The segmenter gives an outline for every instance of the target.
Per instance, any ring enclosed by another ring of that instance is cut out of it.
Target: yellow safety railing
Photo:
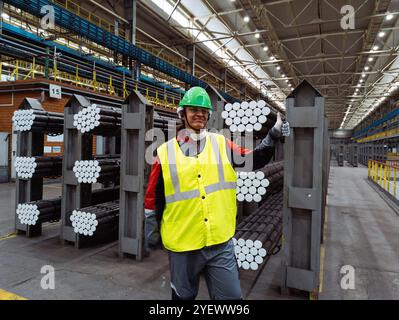
[[[395,199],[399,200],[399,166],[391,165],[378,161],[373,160],[369,160],[368,165],[368,178],[388,193],[392,195]]]
[[[91,79],[83,77],[79,75],[79,66],[75,64],[75,72],[71,73],[60,71],[55,63],[55,68],[49,68],[48,73],[51,80],[72,84],[79,87],[90,89],[96,91],[126,98],[131,88],[145,93],[146,99],[155,106],[171,109],[176,109],[181,98],[179,94],[169,92],[135,80],[130,79],[129,88],[125,78],[121,85],[119,82],[119,88],[115,84],[115,78],[110,74],[108,78],[110,82],[106,83],[98,81],[96,70],[93,70]],[[0,69],[4,74],[8,74],[7,80],[21,80],[34,79],[38,76],[42,78],[45,74],[45,67],[36,63],[34,58],[32,62],[9,59],[6,63],[0,60]]]
[[[83,8],[77,1],[65,0],[54,0],[52,1],[62,6],[66,9],[74,13],[80,17],[85,19],[102,28],[110,32],[115,34],[116,25],[99,16],[92,13],[92,9],[90,10]],[[118,27],[117,31],[120,37],[125,38],[126,34],[124,29]]]
[[[395,128],[393,129],[387,130],[370,136],[359,139],[356,140],[357,143],[363,143],[371,141],[380,140],[386,139],[398,136],[399,134],[399,128]]]

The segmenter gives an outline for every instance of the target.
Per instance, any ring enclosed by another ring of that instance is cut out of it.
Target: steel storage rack
[[[35,165],[35,168],[30,166],[31,171],[27,170],[23,174],[17,172],[16,177],[15,225],[17,233],[25,233],[27,237],[32,237],[42,235],[42,219],[36,219],[36,221],[23,221],[22,216],[32,212],[34,201],[42,200],[43,196],[43,177],[51,173],[51,170],[46,172],[44,167],[53,166],[52,160],[55,160],[57,166],[60,166],[61,158],[53,159],[50,157],[43,157],[44,149],[44,139],[46,134],[61,134],[63,125],[63,114],[49,113],[45,111],[39,100],[31,98],[25,98],[16,112],[13,117],[15,129],[17,130],[17,146],[16,163],[25,161],[25,166],[31,165]],[[59,214],[59,207],[54,207],[52,211],[55,215]],[[53,171],[53,175],[60,175],[58,168]],[[33,161],[26,162],[25,159]],[[40,163],[36,160],[43,160]],[[20,165],[21,171],[23,166]]]
[[[95,124],[95,128],[83,125],[86,120],[82,119],[82,114],[89,114],[84,111],[90,108],[94,110],[97,106],[105,108],[107,113],[112,111],[107,110],[112,109],[114,113],[120,113],[120,108],[102,106],[96,104],[85,97],[80,95],[72,95],[64,110],[65,119],[64,128],[64,157],[63,166],[62,189],[61,218],[61,241],[63,244],[68,243],[73,243],[77,249],[87,244],[91,238],[84,234],[77,232],[73,225],[73,220],[77,210],[82,208],[89,207],[95,204],[117,200],[119,196],[119,192],[115,192],[115,188],[119,187],[119,168],[112,168],[116,164],[109,164],[107,168],[111,167],[111,174],[106,172],[103,177],[100,176],[102,187],[107,189],[96,190],[96,192],[104,192],[102,197],[95,196],[93,189],[93,181],[87,180],[81,181],[77,176],[77,166],[82,161],[90,161],[97,158],[101,165],[103,160],[109,157],[116,159],[120,153],[120,118],[104,115],[100,111],[98,123]],[[93,154],[93,145],[94,135],[104,137],[104,155],[96,157]],[[108,119],[111,118],[110,122],[103,122],[104,118]],[[87,125],[91,119],[87,119]]]

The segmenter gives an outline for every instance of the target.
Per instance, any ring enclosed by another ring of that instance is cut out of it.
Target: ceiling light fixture
[[[393,15],[392,14],[388,14],[386,17],[387,22],[388,21],[392,19],[393,17]]]
[[[268,49],[267,45],[266,47],[265,45],[263,48],[263,51],[267,51]]]
[[[244,22],[249,22],[250,20],[249,16],[246,16],[243,18]]]
[[[260,36],[259,32],[258,34],[257,32],[254,36],[256,36],[254,37],[258,39]]]
[[[382,31],[378,33],[379,38],[380,37],[384,37],[385,36],[385,32]]]
[[[376,51],[380,48],[376,45],[374,47],[373,45],[373,50]]]
[[[373,61],[374,58],[373,57],[369,57],[368,60],[369,62]]]

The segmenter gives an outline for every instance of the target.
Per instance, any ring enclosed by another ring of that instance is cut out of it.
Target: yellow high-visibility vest
[[[226,141],[223,135],[207,133],[204,149],[196,157],[187,157],[181,150],[175,137],[159,147],[157,151],[161,166],[164,183],[164,189],[166,202],[161,223],[161,235],[164,246],[169,250],[179,252],[194,250],[228,241],[235,234],[236,218],[236,186],[237,176],[227,156]]]

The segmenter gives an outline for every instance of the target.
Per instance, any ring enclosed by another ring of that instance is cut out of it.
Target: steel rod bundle
[[[261,202],[262,198],[266,193],[268,189],[277,189],[283,182],[283,171],[284,167],[283,161],[273,163],[266,166],[260,170],[256,172],[250,171],[252,172],[237,171],[237,181],[236,196],[238,201],[241,202],[245,201],[248,202]]]
[[[236,228],[236,233],[233,239],[234,247],[238,265],[241,268],[245,270],[258,270],[259,266],[263,263],[266,256],[271,254],[271,250],[278,240],[280,239],[282,231],[282,214],[283,196],[282,191],[271,196],[256,210],[249,216],[244,219]]]
[[[60,219],[61,213],[61,197],[48,200],[43,200],[33,201],[28,203],[18,204],[16,212],[21,224],[34,225],[50,221],[55,221]],[[114,187],[110,188],[99,189],[92,192],[91,202],[93,206],[94,205],[101,203],[105,201],[113,201],[119,198],[119,187]]]
[[[237,172],[237,183],[236,196],[238,201],[241,202],[243,201],[252,202],[252,201],[259,202],[262,200],[262,196],[266,194],[266,189],[269,185],[269,181],[265,178],[265,174],[261,171],[254,172]]]
[[[61,209],[61,197],[53,199],[47,200],[43,200],[35,201],[23,204],[18,204],[16,212],[21,224],[34,225],[41,223],[60,219]]]
[[[52,133],[63,133],[64,117],[63,113],[50,112],[39,110],[28,109],[26,110],[15,110],[12,119],[14,126],[15,130],[20,131],[29,131],[33,130],[38,131],[38,130]]]
[[[120,170],[120,159],[100,159],[98,160],[87,160],[75,161],[75,164],[73,168],[73,171],[79,183],[95,183],[99,181],[113,180],[118,179]]]
[[[272,175],[267,178],[269,182],[269,187],[268,185],[267,192],[268,192],[272,190],[278,190],[282,187],[284,178],[284,171],[282,170]]]
[[[54,178],[62,176],[62,157],[47,157],[41,156],[39,157],[16,157],[14,164],[17,176],[24,179],[29,179],[33,177],[33,175],[37,176]]]
[[[283,170],[284,168],[284,161],[277,161],[279,162],[274,162],[267,165],[261,169],[260,170],[264,173],[266,177],[272,176],[274,174]]]
[[[232,104],[228,103],[224,106],[224,110],[221,115],[225,122],[231,132],[249,132],[258,131],[262,130],[264,124],[267,122],[268,118],[275,121],[276,115],[267,104],[264,100],[259,100],[258,102],[254,101],[248,102],[245,101],[241,103],[236,102]]]
[[[119,187],[108,187],[110,188],[105,188],[94,190],[91,194],[91,205],[96,205],[105,202],[113,201],[119,199],[120,194],[120,190]]]
[[[70,217],[70,219],[74,228],[74,232],[80,234],[87,236],[93,236],[95,233],[104,232],[117,226],[119,222],[119,200],[100,204],[93,206],[82,208],[79,210],[73,210],[72,214]]]
[[[107,106],[93,104],[86,108],[85,108],[74,115],[74,120],[73,124],[77,129],[83,133],[87,132],[96,133],[116,133],[120,131],[121,123],[121,109]]]

